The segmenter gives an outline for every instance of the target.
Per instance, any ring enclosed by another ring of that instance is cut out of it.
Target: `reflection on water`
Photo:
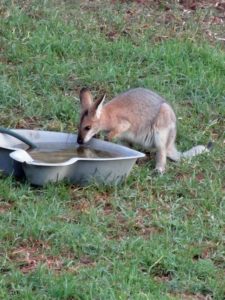
[[[30,155],[34,160],[39,161],[50,163],[58,163],[66,161],[71,158],[112,158],[119,157],[120,155],[119,154],[92,148],[91,148],[87,146],[78,146],[74,144],[52,143],[41,143],[37,144],[38,148],[29,150],[28,151]]]

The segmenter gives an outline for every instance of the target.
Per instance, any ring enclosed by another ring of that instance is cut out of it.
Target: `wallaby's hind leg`
[[[165,172],[166,163],[166,159],[168,151],[168,143],[170,140],[170,132],[174,124],[174,129],[176,122],[176,118],[174,113],[172,109],[167,103],[163,103],[160,108],[159,114],[158,115],[155,121],[154,132],[154,138],[155,146],[157,151],[156,156],[156,170],[157,170],[161,173]],[[176,135],[176,131],[174,131],[172,136],[173,140],[173,143],[171,142],[169,150],[173,155],[175,150],[173,149],[172,144],[174,144],[174,142]]]
[[[176,129],[174,126],[174,128],[170,130],[167,143],[167,157],[172,160],[175,161],[179,161],[181,156],[180,152],[177,149],[175,144],[176,134]]]
[[[155,138],[156,156],[156,165],[155,169],[160,173],[162,173],[165,171],[166,163],[167,150],[166,145],[168,137],[168,130],[166,129],[162,129],[160,130],[156,130],[155,134]]]

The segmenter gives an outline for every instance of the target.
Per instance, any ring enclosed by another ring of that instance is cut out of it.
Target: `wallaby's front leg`
[[[121,121],[121,122],[117,124],[116,128],[115,128],[111,130],[110,131],[107,136],[108,140],[110,140],[110,141],[116,138],[119,138],[124,132],[128,131],[130,127],[130,123],[128,121],[125,120]]]
[[[119,136],[119,132],[116,130],[112,130],[108,133],[107,138],[110,142],[111,141],[117,137]]]

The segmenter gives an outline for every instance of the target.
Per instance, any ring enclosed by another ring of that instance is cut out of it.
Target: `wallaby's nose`
[[[79,144],[83,144],[83,141],[81,137],[79,136],[78,135],[77,142]]]

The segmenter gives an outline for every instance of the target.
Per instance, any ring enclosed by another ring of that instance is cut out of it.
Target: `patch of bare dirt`
[[[42,253],[38,253],[37,249],[34,247],[20,247],[12,252],[11,255],[11,260],[15,261],[19,267],[19,268],[23,273],[27,273],[32,271],[36,269],[39,264],[43,264],[49,268],[52,269],[57,270],[61,270],[63,263],[56,257],[50,256],[46,256],[46,255]]]
[[[212,259],[214,255],[217,250],[217,245],[214,243],[210,241],[209,242],[205,242],[205,243],[201,245],[201,250],[200,248],[199,253],[194,255],[193,258],[194,261],[201,259]]]
[[[179,0],[179,4],[185,8],[183,9],[194,10],[195,10],[199,8],[207,8],[212,7],[219,10],[225,10],[225,3],[224,1],[212,0]]]
[[[203,182],[205,178],[205,174],[202,172],[198,172],[195,177],[196,179],[199,183]]]
[[[175,177],[177,181],[184,181],[188,179],[188,177],[189,179],[191,175],[187,173],[185,173],[181,172],[183,173],[179,172],[175,175],[177,176]]]
[[[45,250],[49,250],[51,248],[48,244],[38,240],[32,241],[34,240],[31,240],[26,243],[22,243],[18,248],[13,249],[9,256],[10,260],[16,263],[16,264],[23,273],[27,273],[32,271],[37,268],[39,264],[43,264],[47,266],[49,268],[56,270],[60,270],[62,266],[62,261],[56,257],[51,256],[45,254]]]
[[[142,33],[147,29],[152,27],[165,25],[167,28],[167,34],[156,35],[152,36],[152,40],[156,43],[166,39],[171,38],[179,32],[185,32],[188,27],[188,23],[197,23],[199,34],[203,35],[211,41],[218,41],[225,42],[224,29],[225,23],[225,1],[211,0],[191,0],[169,1],[164,1],[160,0],[156,1],[150,0],[145,0],[141,1],[135,0],[133,1],[112,1],[112,5],[119,2],[124,4],[128,9],[123,12],[126,25],[124,32],[129,35],[131,31],[132,26],[130,26],[134,21],[137,25],[136,32]],[[109,39],[114,40],[120,36],[121,32],[120,33],[115,29],[107,33]],[[200,10],[205,13],[200,17],[195,13]],[[145,15],[144,22],[142,20]]]
[[[111,200],[109,192],[99,192],[94,194],[92,199],[87,198],[83,195],[79,195],[76,189],[74,191],[72,188],[71,193],[74,194],[74,200],[71,206],[73,213],[73,217],[67,216],[59,217],[67,222],[71,222],[72,218],[74,221],[74,213],[79,215],[83,213],[88,213],[92,207],[96,207],[100,208],[100,213],[103,218],[106,216],[110,220],[107,226],[107,230],[109,239],[122,239],[130,235],[140,236],[144,238],[148,238],[154,234],[160,234],[162,229],[158,227],[151,224],[151,210],[146,208],[137,208],[134,216],[129,217],[123,213],[120,207],[115,205]],[[133,210],[132,206],[129,208]]]
[[[203,295],[199,293],[195,294],[187,293],[183,292],[185,293],[170,293],[169,295],[173,297],[174,297],[174,299],[191,300],[212,300],[213,298],[209,295]]]
[[[154,234],[158,234],[162,233],[160,228],[150,224],[151,212],[148,210],[142,209],[138,209],[136,214],[133,218],[129,218],[119,211],[111,210],[111,207],[107,205],[106,209],[105,210],[107,214],[113,216],[112,221],[108,224],[109,232],[109,238],[112,239],[119,239],[117,240],[123,239],[127,236],[131,235],[140,236],[143,238],[150,238],[148,237]]]
[[[94,267],[96,266],[96,262],[95,262],[91,259],[85,256],[83,257],[81,257],[79,262],[74,266],[71,266],[66,270],[72,273],[77,273],[80,269]]]
[[[76,200],[71,204],[71,208],[75,211],[82,213],[88,212],[90,209],[91,208],[91,204],[89,200],[85,198],[77,200]]]
[[[157,234],[161,233],[161,228],[151,225],[150,224],[149,220],[151,220],[151,212],[149,209],[139,208],[137,211],[136,217],[134,221],[134,228],[138,235],[139,235],[145,238],[148,238],[150,235]]]
[[[80,257],[79,259],[72,253],[68,251],[63,251],[61,255],[57,256],[51,255],[50,252],[51,248],[49,244],[45,242],[38,240],[34,240],[30,239],[19,246],[13,249],[9,255],[10,260],[17,265],[21,272],[25,274],[34,271],[39,265],[43,265],[48,268],[57,272],[65,271],[73,272],[78,270],[83,267],[92,266],[96,265],[92,259],[87,256]],[[66,259],[74,260],[74,265],[67,267],[64,262],[65,258]]]
[[[154,279],[158,282],[162,282],[160,283],[164,282],[163,283],[171,281],[172,277],[169,275],[163,275],[161,276],[155,276]]]
[[[8,203],[0,203],[0,214],[3,214],[8,211],[13,207],[13,205]]]

